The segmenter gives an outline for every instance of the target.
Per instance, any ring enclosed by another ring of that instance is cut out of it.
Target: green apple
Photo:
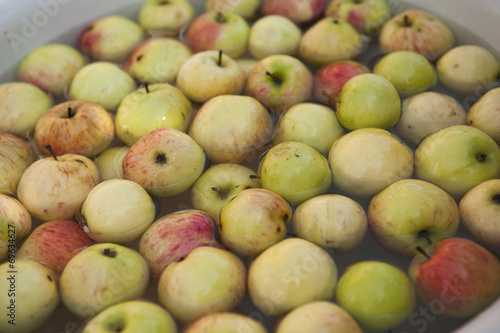
[[[431,63],[426,58],[420,54],[412,51],[396,51],[388,54],[378,61],[373,70],[373,73],[381,75],[390,81],[401,95],[413,95],[428,90],[437,84],[437,75],[435,70]]]
[[[325,194],[316,196],[304,202],[297,207],[293,215],[292,222],[292,226],[298,237],[308,240],[320,246],[338,251],[349,251],[354,249],[364,240],[367,230],[367,218],[364,209],[354,200],[346,196],[338,194]]]
[[[140,88],[126,95],[121,102],[116,112],[115,120],[116,134],[121,141],[126,144],[132,144],[145,135],[156,129],[163,127],[167,127],[174,128],[183,132],[187,131],[190,122],[194,113],[194,109],[190,101],[178,87],[165,83],[158,83]]]
[[[298,204],[312,197],[326,192],[332,186],[332,176],[327,159],[317,150],[307,144],[293,141],[278,144],[274,146],[268,151],[260,162],[258,174],[260,179],[261,187],[275,192],[286,200],[292,205]]]
[[[36,160],[36,154],[30,143],[28,141],[9,133],[0,131],[0,194],[16,195],[17,186],[20,179],[25,170]]]
[[[138,13],[137,20],[140,26],[150,34],[159,35],[167,35],[178,36],[181,31],[188,26],[188,25],[195,16],[196,12],[191,2],[186,0],[145,0],[141,6]]]
[[[159,305],[147,301],[139,300],[122,302],[109,307],[90,320],[83,329],[82,333],[111,333],[115,332],[128,333],[140,332],[157,333],[178,333],[175,321],[169,313]]]
[[[97,243],[86,248],[74,256],[66,265],[59,279],[59,285],[62,302],[68,311],[81,318],[91,318],[109,306],[122,302],[136,299],[143,296],[149,283],[149,268],[144,258],[136,251],[131,248],[111,243]]]
[[[17,244],[21,243],[27,235],[31,232],[32,226],[32,219],[30,214],[28,211],[16,198],[0,193],[0,261],[15,261],[16,255]]]
[[[225,312],[217,312],[219,313],[209,314],[202,317],[190,324],[183,333],[205,333],[209,332],[226,333],[240,332],[249,333],[267,333],[266,328],[258,321],[254,318],[237,313]]]
[[[365,128],[350,132],[339,138],[333,145],[329,152],[328,158],[332,172],[334,187],[348,194],[361,197],[369,197],[398,180],[409,178],[413,175],[414,169],[413,165],[414,159],[411,149],[390,132],[386,130],[374,128]]]
[[[236,308],[242,301],[246,291],[246,268],[236,255],[226,250],[206,246],[196,248],[190,252],[184,260],[177,263],[170,264],[161,275],[158,287],[158,297],[161,304],[178,320],[183,324],[197,319],[207,314],[224,311],[230,311]]]
[[[123,163],[125,156],[130,148],[129,146],[118,146],[116,147],[112,147],[105,150],[97,156],[95,157],[94,161],[99,171],[101,181],[112,179],[124,179]]]
[[[457,125],[442,129],[426,137],[417,148],[415,152],[415,173],[417,177],[440,186],[454,196],[461,197],[470,189],[484,181],[495,178],[500,178],[500,148],[494,140],[481,130],[465,125]]]
[[[229,1],[225,0],[207,0],[205,3],[205,11],[229,12],[233,12],[240,15],[244,18],[248,20],[254,19],[257,14],[260,4],[260,0],[233,0]]]
[[[268,316],[277,316],[285,313],[305,303],[318,300],[327,300],[333,298],[337,281],[338,273],[336,265],[330,254],[320,247],[311,242],[298,238],[287,238],[270,247],[263,252],[251,263],[248,274],[248,293],[254,305],[263,313]]]
[[[260,186],[256,173],[251,169],[242,165],[233,163],[222,163],[211,166],[206,170],[203,173],[193,185],[191,189],[191,202],[194,208],[206,211],[215,216],[217,216],[222,207],[235,197],[237,194],[246,189],[253,188],[259,188]]]
[[[431,183],[416,179],[403,179],[388,186],[372,198],[367,209],[368,223],[371,233],[377,242],[385,249],[395,254],[412,258],[417,252],[417,247],[424,248],[443,239],[454,236],[459,228],[460,216],[456,201],[446,191]]]
[[[467,123],[472,126],[481,130],[491,137],[500,145],[500,114],[499,110],[500,100],[500,88],[494,88],[485,94],[469,108],[467,115]]]
[[[347,267],[340,277],[337,288],[336,295],[336,299],[341,307],[351,314],[361,325],[364,329],[376,331],[388,330],[398,325],[408,318],[415,306],[416,302],[415,291],[409,278],[402,270],[388,263],[376,261],[361,261]]]
[[[311,103],[299,103],[286,110],[277,121],[273,138],[273,144],[276,144],[288,141],[298,141],[309,145],[326,155],[334,141],[344,134],[345,130],[340,124],[334,111],[330,108],[321,104]]]

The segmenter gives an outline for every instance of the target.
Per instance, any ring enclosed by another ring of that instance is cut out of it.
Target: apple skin
[[[108,148],[95,157],[94,161],[99,170],[100,177],[101,181],[112,179],[124,179],[123,163],[125,156],[130,148],[130,146],[118,146],[109,148]]]
[[[295,210],[293,215],[291,224],[298,237],[303,238],[325,248],[332,249],[339,252],[346,252],[354,249],[359,246],[364,239],[368,228],[366,214],[363,208],[354,200],[346,196],[338,194],[326,194],[316,196],[300,204]]]
[[[330,254],[320,247],[308,241],[298,238],[287,238],[273,245],[260,254],[251,264],[248,273],[248,291],[251,301],[263,314],[274,317],[285,313],[303,304],[313,301],[333,298],[337,281],[338,273],[336,265]]]
[[[124,60],[141,41],[145,38],[145,34],[141,27],[134,21],[126,17],[118,15],[107,15],[99,18],[91,22],[84,27],[77,39],[77,47],[94,60],[101,61],[107,61],[119,63]]]
[[[46,322],[47,322],[57,308],[60,298],[56,278],[52,272],[47,268],[38,263],[31,260],[22,260],[20,259],[15,261],[15,267],[14,280],[11,280],[13,274],[11,265],[8,261],[0,264],[0,291],[6,296],[0,297],[0,305],[4,311],[4,318],[0,323],[0,331],[5,333],[26,332],[34,332]],[[14,313],[8,308],[11,304],[15,305]],[[9,323],[9,320],[13,320],[15,324]],[[12,290],[15,289],[14,296]],[[15,303],[10,302],[15,299]]]
[[[9,133],[0,131],[0,194],[15,195],[18,183],[23,173],[36,159],[36,154],[29,142]]]
[[[217,248],[203,246],[192,250],[183,261],[170,264],[164,271],[161,276],[158,287],[158,297],[161,304],[178,320],[183,324],[197,319],[205,315],[217,312],[230,311],[236,308],[244,298],[246,290],[246,268],[236,255],[226,250]]]
[[[356,320],[347,312],[339,306],[329,301],[314,301],[300,306],[294,309],[282,318],[276,330],[276,333],[292,333],[315,332],[342,332],[361,333],[363,332]]]
[[[211,214],[198,210],[187,210],[175,212],[162,217],[155,221],[142,235],[139,242],[139,251],[148,263],[151,273],[151,279],[154,284],[157,284],[160,277],[165,268],[172,263],[183,260],[194,249],[201,246],[222,247],[215,238],[215,219]]]
[[[417,253],[416,247],[426,248],[432,243],[454,236],[459,228],[460,216],[457,204],[454,198],[441,188],[431,183],[416,179],[403,179],[388,186],[372,198],[367,209],[368,223],[372,235],[381,246],[394,254],[411,258]]]
[[[292,210],[289,204],[282,198],[274,192],[264,189],[258,189],[255,188],[242,191],[237,195],[222,208],[217,219],[217,224],[218,234],[223,245],[228,249],[238,254],[248,257],[255,257],[269,247],[285,238],[287,231],[287,226],[292,215]]]
[[[432,61],[436,59],[452,47],[456,41],[452,31],[436,17],[428,12],[416,9],[409,9],[393,17],[383,25],[379,35],[379,44],[383,52],[390,52],[402,50],[414,51],[421,54],[429,60]]]
[[[426,252],[430,259],[423,254],[416,255],[409,265],[409,274],[420,298],[426,304],[439,300],[441,313],[448,316],[457,317],[471,317],[479,312],[500,295],[500,264],[497,257],[482,246],[472,241],[461,238],[450,238],[441,241],[429,248]]]
[[[198,319],[189,325],[183,333],[202,333],[211,332],[228,333],[233,332],[256,333],[267,333],[267,331],[262,324],[253,318],[241,314],[228,312],[221,312],[217,313],[209,314]]]
[[[416,177],[433,183],[443,188],[453,196],[461,197],[470,189],[484,181],[495,178],[500,178],[500,148],[494,140],[481,130],[465,125],[455,125],[440,130],[426,137],[415,150],[415,173]]]
[[[336,299],[340,306],[354,317],[363,328],[372,331],[379,331],[391,329],[406,320],[414,309],[416,302],[415,291],[409,278],[402,270],[388,263],[377,261],[361,261],[348,266],[342,274],[338,282],[336,294]]]
[[[82,333],[112,333],[118,331],[124,333],[142,332],[155,333],[178,333],[175,321],[169,313],[159,305],[147,301],[137,300],[133,301],[128,301],[113,305],[103,311],[91,319],[85,326]]]
[[[239,164],[231,163],[221,163],[209,167],[198,179],[193,185],[191,189],[191,202],[194,208],[206,211],[214,216],[217,216],[222,207],[235,197],[237,194],[246,189],[260,187],[256,172],[249,168]]]
[[[327,4],[327,0],[263,0],[260,8],[262,15],[280,15],[286,17],[298,25],[304,25],[315,21],[323,15]]]
[[[70,153],[82,155],[88,157],[92,157],[104,151],[111,143],[114,138],[115,130],[114,121],[110,114],[103,107],[96,103],[80,100],[74,100],[61,103],[54,106],[41,116],[35,127],[35,140],[39,150],[42,154],[47,155],[51,154],[46,148],[49,144],[56,155],[61,155]]]
[[[99,243],[90,246],[79,252],[68,262],[59,279],[59,287],[63,304],[69,312],[81,318],[91,318],[109,306],[122,302],[136,299],[143,296],[147,288],[150,274],[146,261],[138,252],[130,248],[111,243]]]
[[[4,131],[20,137],[25,138],[32,133],[40,116],[53,106],[53,100],[43,90],[32,84],[24,82],[8,82],[0,84],[0,116],[3,120],[0,124],[0,131]]]
[[[55,96],[63,96],[66,88],[77,71],[87,63],[87,59],[77,50],[69,45],[61,44],[46,44],[33,49],[22,61],[17,70],[17,77],[19,81],[28,82],[33,84],[45,91]]]
[[[149,34],[156,35],[170,35],[175,36],[179,34],[191,21],[195,17],[196,13],[194,8],[190,2],[185,0],[170,0],[166,2],[163,0],[147,0],[142,4],[137,17],[138,24]]]
[[[481,130],[491,137],[499,144],[500,144],[500,88],[494,88],[489,91],[470,107],[467,114],[467,123],[472,126]]]
[[[125,178],[138,183],[154,196],[162,197],[175,195],[184,191],[192,185],[204,171],[206,158],[205,153],[202,148],[189,136],[185,133],[172,128],[161,127],[142,137],[132,145],[125,157],[123,164]]]
[[[460,216],[462,224],[477,241],[492,247],[500,247],[500,221],[497,216],[500,216],[500,179],[492,179],[481,183],[470,190],[462,197],[459,203]]]
[[[209,11],[199,15],[192,21],[187,30],[185,37],[188,44],[194,53],[209,50],[223,51],[223,53],[234,59],[238,58],[241,55],[247,50],[247,44],[250,28],[246,20],[236,13],[230,12],[221,13],[213,11]]]
[[[67,263],[79,252],[94,243],[76,222],[68,220],[53,220],[44,223],[35,228],[29,236],[23,243],[16,255],[16,259],[25,259],[35,261],[47,267],[59,277]]]
[[[260,4],[260,0],[207,0],[205,3],[205,10],[208,11],[229,12],[233,12],[239,15],[248,20],[251,20],[255,18],[259,9]]]
[[[32,219],[30,214],[28,211],[16,198],[8,196],[4,194],[0,194],[0,263],[9,259],[22,259],[19,256],[19,252],[16,253],[16,244],[19,244],[31,232],[32,226]]]
[[[315,72],[314,76],[312,93],[316,101],[327,105],[335,109],[337,100],[345,83],[351,78],[357,75],[371,72],[368,68],[361,63],[350,60],[339,61],[328,64],[322,67]]]

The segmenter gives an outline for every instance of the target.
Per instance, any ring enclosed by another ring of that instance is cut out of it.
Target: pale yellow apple
[[[4,194],[0,194],[0,261],[15,261],[17,246],[30,233],[32,226],[32,219],[30,214],[28,211],[16,198],[8,196]]]
[[[500,145],[500,88],[494,88],[481,97],[480,99],[471,106],[467,114],[467,123],[472,126],[481,130],[491,137]]]
[[[98,155],[94,160],[97,167],[98,167],[101,178],[101,181],[112,179],[124,179],[123,166],[123,162],[126,154],[130,148],[129,146],[120,146],[118,147],[112,147],[107,149]]]

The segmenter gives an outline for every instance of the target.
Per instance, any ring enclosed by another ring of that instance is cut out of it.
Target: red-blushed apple
[[[187,42],[190,47],[195,53],[208,50],[221,50],[226,54],[232,58],[237,58],[245,52],[247,48],[247,44],[250,28],[247,22],[240,15],[230,12],[223,12],[209,11],[198,15],[190,24],[185,36]]]
[[[133,144],[125,156],[123,164],[125,178],[133,181],[144,187],[150,194],[160,197],[170,196],[181,193],[191,186],[203,172],[205,167],[206,156],[202,147],[187,134],[173,128],[161,127],[142,137]]]
[[[172,263],[183,260],[195,248],[202,246],[222,247],[215,238],[215,218],[209,213],[199,210],[188,210],[184,211],[179,211],[162,217],[155,221],[143,234],[140,239],[139,246],[139,251],[148,263],[151,273],[151,281],[156,284],[165,268]]]
[[[240,15],[247,20],[251,20],[255,18],[258,12],[260,4],[260,0],[207,0],[205,3],[205,7],[206,11],[229,12],[234,12]]]
[[[230,312],[217,312],[219,313],[208,314],[198,319],[189,325],[183,333],[195,333],[218,332],[233,332],[256,333],[267,333],[266,328],[256,319],[242,314]]]
[[[472,126],[481,130],[491,137],[500,145],[500,88],[494,88],[489,91],[470,107],[467,114],[467,123]]]
[[[448,316],[459,317],[469,317],[475,315],[497,298],[500,293],[500,263],[497,257],[482,246],[470,240],[459,238],[449,238],[435,244],[426,250],[421,249],[421,253],[417,254],[411,262],[409,268],[409,274],[420,298],[427,304],[439,304],[440,313]]]
[[[140,26],[150,34],[155,35],[169,35],[176,36],[188,25],[191,20],[195,17],[196,13],[194,8],[190,1],[184,0],[146,0],[142,5],[137,16],[137,20]]]
[[[35,228],[21,246],[16,255],[16,259],[25,259],[35,261],[47,267],[59,277],[67,263],[80,251],[94,243],[76,222],[68,220],[53,220],[44,223]]]
[[[9,133],[0,131],[0,193],[3,194],[15,195],[18,183],[23,173],[35,160],[36,154],[29,142]]]
[[[96,19],[85,26],[78,37],[77,44],[78,48],[95,60],[101,61],[120,62],[124,60],[141,41],[145,38],[145,34],[142,28],[134,21],[124,16],[118,15],[108,15]]]
[[[16,198],[8,196],[4,194],[0,194],[0,261],[2,262],[6,260],[11,263],[15,263],[16,258],[19,258],[16,252],[18,243],[19,245],[31,231],[32,227],[32,219],[30,214],[28,211]]]
[[[327,0],[263,0],[260,8],[262,15],[280,15],[286,17],[299,25],[304,25],[315,21],[323,15],[327,4]]]
[[[322,67],[314,73],[313,87],[312,92],[314,97],[317,101],[330,106],[335,109],[337,100],[345,83],[351,78],[356,75],[371,72],[368,68],[360,62],[346,60],[348,61],[340,61],[329,64]]]
[[[49,144],[56,156],[70,153],[82,155],[88,157],[92,157],[104,151],[111,143],[114,138],[115,130],[114,121],[110,114],[100,105],[95,103],[82,100],[75,100],[61,103],[54,106],[41,116],[35,127],[34,137],[39,150],[44,155],[49,155],[52,153],[46,148]]]

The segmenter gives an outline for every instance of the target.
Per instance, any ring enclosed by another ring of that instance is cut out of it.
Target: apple
[[[248,293],[253,304],[266,316],[277,316],[285,313],[303,304],[318,300],[325,300],[333,298],[337,281],[338,274],[336,264],[328,252],[311,242],[298,238],[287,238],[273,245],[260,254],[250,265],[248,273]]]
[[[299,56],[306,62],[313,65],[323,66],[335,61],[346,60],[351,59],[357,56],[363,51],[364,45],[363,38],[353,26],[345,20],[341,18],[324,17],[304,32],[299,45]]]
[[[95,157],[94,161],[99,171],[101,181],[112,179],[124,179],[123,162],[125,157],[127,153],[130,148],[129,146],[117,146],[115,147],[108,148]]]
[[[138,239],[153,222],[156,216],[156,207],[154,201],[144,188],[138,184],[132,181],[124,179],[111,179],[98,184],[90,191],[82,205],[80,212],[76,216],[81,226],[90,238],[98,242],[128,243]]]
[[[319,151],[308,145],[300,142],[290,141],[278,144],[272,147],[264,156],[259,165],[258,174],[262,188],[270,190],[278,194],[292,205],[298,204],[314,196],[325,193],[332,186],[332,174],[330,170],[328,161]]]
[[[237,58],[247,50],[247,44],[250,28],[245,19],[239,15],[233,12],[224,12],[208,11],[197,16],[190,24],[185,35],[185,39],[192,51],[196,53],[202,51],[213,50],[220,51],[232,58]]]
[[[336,294],[336,299],[340,306],[356,319],[364,329],[372,331],[389,330],[407,319],[415,307],[416,301],[415,292],[409,277],[400,269],[390,264],[379,261],[360,261],[348,266],[342,274],[338,282]]]
[[[212,98],[199,109],[189,127],[189,134],[207,153],[212,163],[242,163],[250,160],[262,152],[265,147],[271,141],[273,133],[273,124],[270,112],[256,99],[248,96],[224,95]]]
[[[118,15],[108,15],[96,19],[85,26],[78,37],[77,43],[77,47],[94,60],[101,61],[107,61],[119,63],[124,60],[141,41],[145,38],[145,34],[142,28],[134,21],[124,16]]]
[[[32,133],[40,116],[53,106],[53,101],[46,93],[36,86],[32,84],[23,82],[8,82],[0,84],[0,117],[2,121],[0,124],[0,130],[25,138]]]
[[[470,240],[459,238],[450,238],[441,241],[422,253],[416,255],[409,265],[409,274],[420,298],[424,303],[429,305],[432,303],[439,307],[441,313],[448,316],[457,317],[471,317],[479,312],[500,295],[500,263],[497,257],[482,246]]]
[[[72,219],[93,187],[99,182],[99,174],[96,165],[88,158],[82,155],[72,154],[63,154],[65,155],[42,158],[36,161],[28,167],[21,177],[17,189],[17,196],[33,217],[46,221],[60,219]]]
[[[299,103],[286,110],[279,118],[275,126],[275,130],[272,142],[274,145],[288,141],[298,141],[309,145],[326,155],[334,141],[344,134],[345,130],[340,124],[334,111],[326,106],[314,103]]]
[[[327,0],[263,0],[260,8],[262,15],[280,15],[286,17],[299,25],[303,25],[314,22],[323,15],[327,4]]]
[[[0,262],[7,261],[14,261],[21,258],[17,252],[17,244],[21,243],[27,235],[31,232],[32,226],[32,219],[27,209],[15,198],[0,193]]]
[[[139,252],[146,260],[150,268],[151,274],[151,281],[155,284],[157,284],[163,271],[172,263],[184,260],[189,253],[194,249],[201,246],[222,247],[215,238],[215,219],[211,214],[198,210],[184,210],[169,214],[162,217],[155,221],[142,235],[139,242]]]
[[[394,51],[381,58],[374,67],[373,72],[382,76],[390,81],[401,95],[413,95],[430,89],[437,84],[437,75],[435,70],[431,63],[422,55],[413,51]]]
[[[43,223],[36,227],[22,244],[16,255],[16,259],[25,259],[35,261],[47,267],[58,277],[59,277],[67,263],[79,252],[94,243],[76,222],[68,220],[53,220]]]
[[[158,37],[148,39],[137,46],[133,52],[128,58],[124,66],[124,68],[129,74],[140,82],[148,82],[149,84],[158,83],[174,83],[178,73],[179,69],[182,65],[192,54],[191,50],[183,43],[176,39],[165,37]]]
[[[395,132],[409,144],[416,146],[428,135],[446,127],[457,125],[466,125],[467,114],[463,106],[455,99],[451,96],[441,93],[431,91],[427,91],[414,95],[403,100],[401,110],[401,115],[398,121],[394,126]]]
[[[250,20],[254,19],[257,15],[259,8],[260,4],[260,0],[207,0],[205,3],[205,11],[229,12],[233,12],[240,15],[245,19]]]
[[[414,169],[414,159],[412,150],[389,131],[375,128],[365,128],[356,130],[346,134],[335,141],[329,152],[328,158],[332,173],[334,186],[341,191],[351,195],[367,198],[393,183],[399,180],[412,177]]]
[[[178,332],[176,323],[170,314],[160,306],[152,302],[141,300],[127,301],[113,305],[99,313],[99,314],[88,321],[83,329],[82,333],[109,333],[118,332],[129,333],[141,331],[151,333],[176,333]]]
[[[500,145],[500,114],[499,110],[500,100],[500,88],[493,88],[485,94],[475,103],[469,108],[467,115],[467,123],[472,126],[481,130],[491,137]]]
[[[368,224],[372,235],[383,248],[397,255],[409,257],[415,256],[417,247],[425,248],[432,244],[455,235],[458,229],[460,221],[459,209],[454,198],[441,188],[431,183],[416,179],[403,179],[388,186],[372,198],[367,208]]]
[[[260,184],[257,178],[256,172],[245,166],[233,163],[221,163],[209,167],[198,179],[191,188],[191,202],[194,208],[206,211],[216,217],[222,208],[226,204],[242,191],[251,188],[259,188]]]
[[[99,61],[84,66],[76,73],[72,80],[68,90],[68,97],[72,100],[84,100],[96,103],[104,107],[107,111],[114,112],[117,108],[124,97],[135,89],[136,85],[134,80],[130,75],[117,65],[109,62]]]
[[[0,331],[7,333],[22,332],[34,332],[50,319],[59,303],[60,298],[55,276],[49,269],[36,262],[29,260],[15,260],[14,264],[7,262],[0,264],[0,291],[3,295],[0,299],[0,307],[4,310],[3,320],[0,321]]]
[[[147,32],[154,35],[178,35],[191,21],[195,17],[196,13],[194,8],[190,1],[182,0],[145,0],[141,6],[137,18],[138,24]]]
[[[347,312],[339,306],[329,301],[314,301],[297,307],[283,317],[276,330],[276,333],[292,333],[315,332],[341,332],[362,333],[362,330],[354,318]]]
[[[500,148],[494,140],[481,130],[465,125],[455,125],[440,130],[426,137],[415,150],[415,173],[416,177],[438,185],[454,196],[461,197],[469,190],[484,181],[495,178],[500,178]]]
[[[302,31],[296,24],[284,16],[278,15],[268,15],[260,18],[252,24],[249,35],[248,44],[248,50],[256,59],[261,59],[271,55],[278,54],[295,55],[298,51],[299,43],[302,37]]]
[[[183,333],[194,333],[217,332],[233,332],[256,333],[267,333],[267,331],[261,323],[254,318],[237,313],[227,312],[220,312],[206,315],[198,319],[189,325]]]
[[[309,199],[298,206],[295,211],[291,222],[292,230],[296,233],[298,237],[305,239],[325,248],[331,249],[340,252],[345,252],[350,251],[359,246],[364,239],[368,228],[367,223],[367,216],[362,206],[353,199],[343,195],[337,194],[322,194]]]
[[[77,50],[71,46],[63,44],[47,44],[35,48],[25,57],[24,57],[17,70],[17,77],[19,81],[28,82],[55,96],[64,96],[65,90],[67,86],[77,71],[87,63],[87,59]]]
[[[300,60],[288,55],[271,55],[259,61],[247,75],[244,94],[255,98],[267,108],[271,109],[278,113],[295,104],[308,101],[311,95],[313,77],[311,72]]]
[[[183,92],[178,88],[172,85],[165,83],[158,83],[151,85],[147,85],[132,92],[125,96],[121,102],[116,112],[115,123],[117,137],[125,144],[133,144],[142,137],[156,129],[163,127],[167,127],[174,128],[183,132],[187,131],[188,127],[193,115],[194,111],[193,105]]]
[[[205,315],[217,312],[230,311],[236,308],[242,301],[246,291],[246,268],[236,255],[226,250],[204,246],[193,249],[183,261],[170,264],[164,271],[161,276],[158,287],[158,297],[161,304],[178,320],[183,324],[197,319]]]
[[[500,63],[493,54],[484,48],[474,45],[460,45],[449,50],[439,58],[436,64],[437,73],[440,81],[443,85],[452,90],[464,94],[477,94],[485,87],[488,89],[499,86],[497,80],[500,73]]]
[[[413,51],[422,55],[432,62],[452,47],[456,41],[452,31],[439,19],[435,16],[423,10],[415,9],[408,9],[394,16],[384,24],[380,32],[378,40],[381,49],[385,52],[390,52],[404,50]]]
[[[198,144],[189,136],[185,133],[172,128],[161,127],[145,135],[133,144],[125,156],[123,163],[124,174],[125,178],[133,181],[144,187],[150,194],[160,197],[170,196],[181,193],[191,186],[198,178],[204,170],[206,157],[202,147]]]
[[[90,246],[76,254],[67,264],[63,271],[59,280],[59,286],[62,302],[68,311],[81,318],[91,318],[109,306],[122,302],[136,299],[143,296],[147,288],[149,280],[149,270],[145,259],[133,249],[112,243],[99,243]]]
[[[462,225],[466,228],[473,237],[480,242],[493,247],[500,247],[500,221],[498,217],[500,213],[500,179],[492,179],[481,183],[470,190],[462,197],[459,203],[460,216]]]
[[[254,257],[272,245],[282,240],[286,236],[288,223],[292,215],[292,210],[290,206],[284,199],[274,192],[265,189],[255,188],[242,191],[238,194],[221,209],[217,219],[217,224],[218,234],[223,245],[228,249],[238,254],[248,257]]]
[[[41,116],[36,125],[34,135],[37,146],[41,154],[48,155],[52,153],[46,148],[49,144],[56,156],[70,153],[82,155],[88,157],[92,157],[104,151],[111,143],[114,138],[115,129],[113,117],[100,105],[95,103],[81,100],[74,100],[60,103],[54,106]]]
[[[325,11],[325,16],[332,17],[339,17],[348,21],[356,30],[369,36],[373,36],[378,33],[383,24],[391,18],[392,14],[388,2],[384,0],[334,0],[329,3]]]
[[[15,195],[18,183],[23,173],[35,160],[36,154],[29,142],[9,133],[0,131],[0,194],[4,194]]]
[[[327,105],[335,109],[337,100],[345,83],[351,78],[356,75],[371,72],[366,66],[359,62],[351,60],[346,60],[344,61],[337,61],[326,65],[317,70],[314,74],[313,83],[313,88],[312,93],[316,101]]]
[[[245,73],[241,67],[229,56],[219,51],[207,50],[209,51],[201,51],[193,55],[187,59],[179,70],[176,83],[179,88],[193,101],[199,103],[203,103],[214,97],[222,95],[239,95],[243,90],[245,82]]]
[[[352,131],[356,129],[372,127],[386,129],[394,125],[398,121],[401,114],[401,101],[397,90],[391,82],[381,75],[370,73],[363,73],[355,76],[348,80],[342,88],[341,93],[336,103],[336,108],[337,116],[342,126]]]

